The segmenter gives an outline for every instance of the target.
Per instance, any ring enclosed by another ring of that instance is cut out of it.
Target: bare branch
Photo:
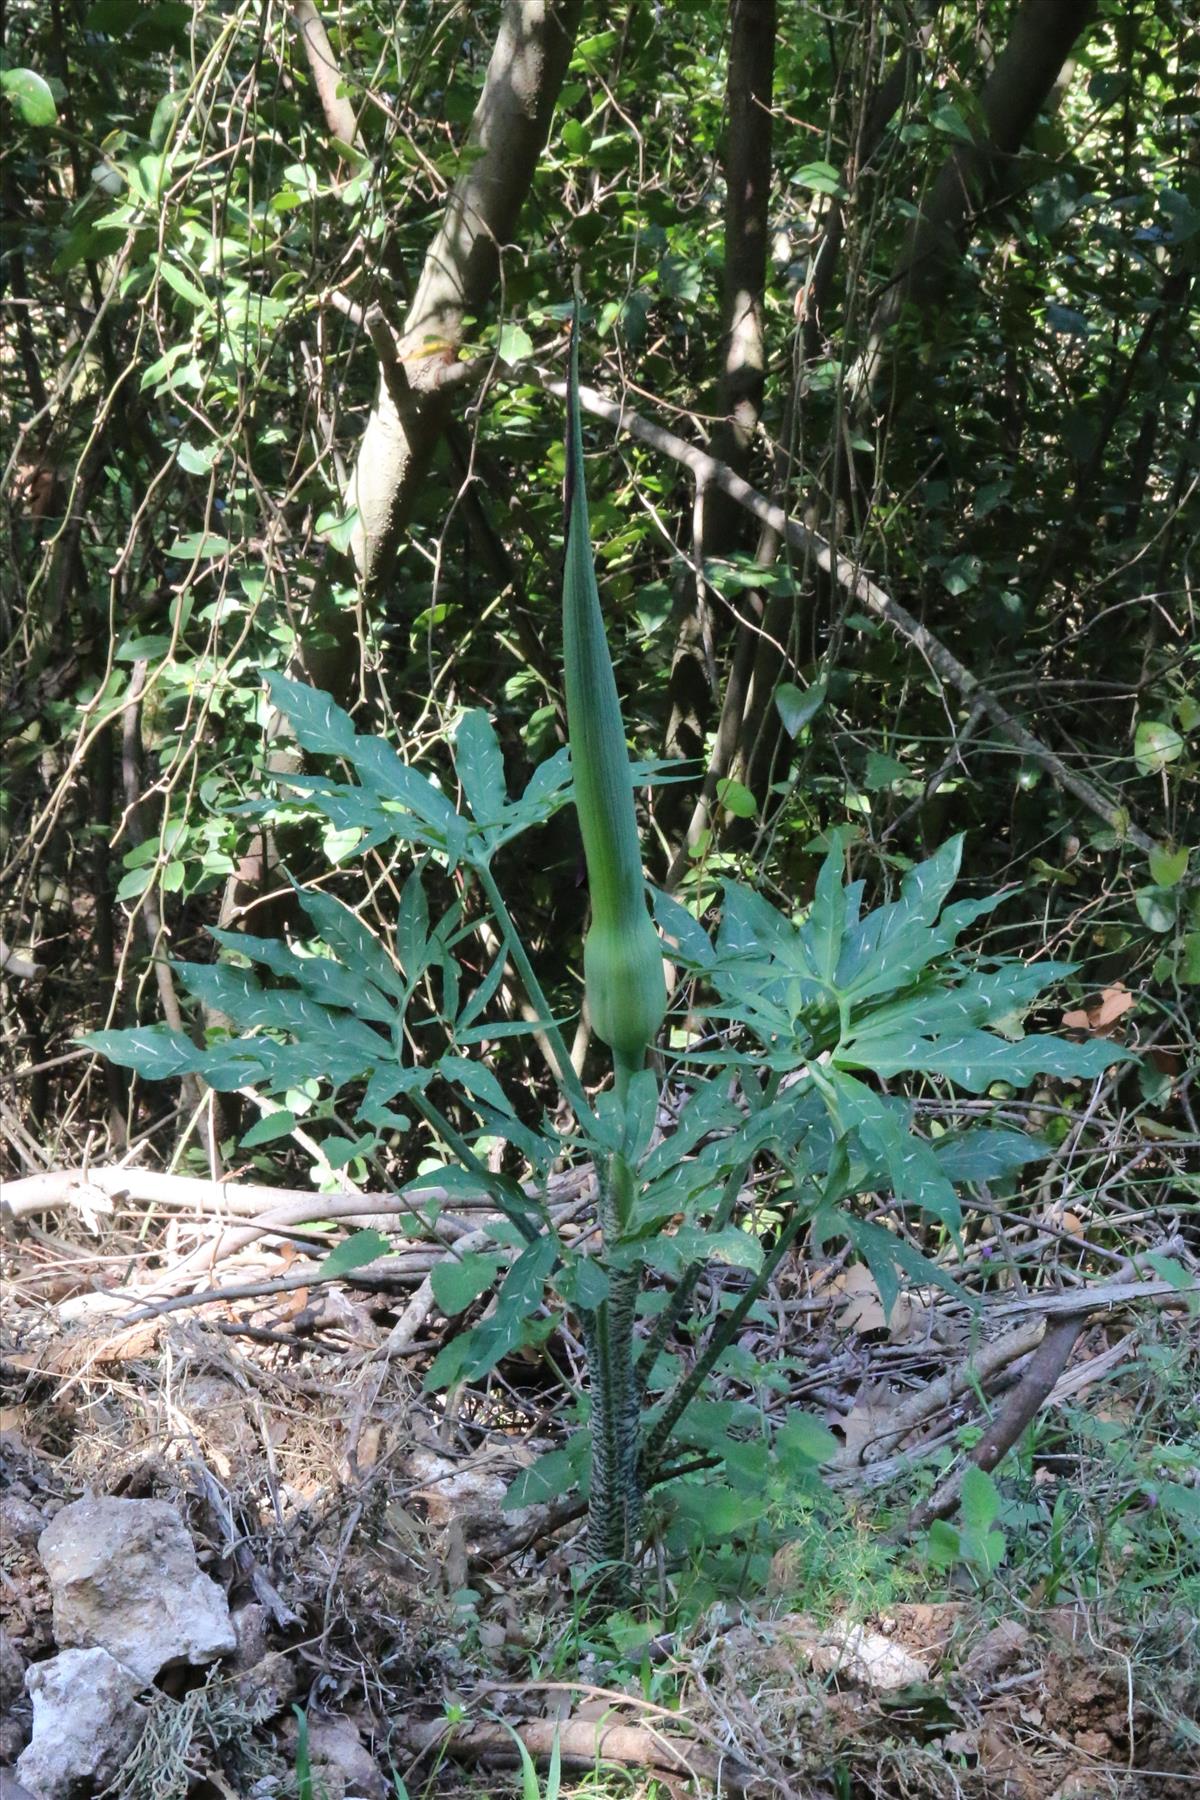
[[[326,121],[332,137],[353,148],[358,142],[358,129],[355,111],[349,96],[344,92],[339,66],[323,22],[312,0],[292,0],[292,21],[301,40]]]
[[[856,562],[836,551],[827,540],[797,520],[717,459],[617,402],[583,386],[579,400],[585,410],[688,468],[698,484],[718,486],[742,507],[807,555],[857,602],[890,625],[924,657],[930,668],[965,699],[977,703],[1002,735],[1112,829],[1117,836],[1148,852],[1157,840],[1130,819],[1127,811],[1027,730],[989,689],[926,627],[876,583]],[[542,386],[557,396],[565,396],[565,383],[542,376]]]

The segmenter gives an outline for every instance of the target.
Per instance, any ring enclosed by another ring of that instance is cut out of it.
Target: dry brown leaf
[[[831,1420],[831,1424],[844,1435],[847,1453],[856,1459],[867,1446],[886,1434],[891,1426],[896,1406],[896,1397],[884,1383],[869,1386],[864,1384],[850,1412],[838,1420]]]
[[[144,1320],[114,1332],[89,1330],[57,1342],[38,1365],[39,1371],[62,1377],[76,1374],[92,1366],[120,1362],[136,1361],[153,1350],[163,1329],[164,1319],[160,1318]]]
[[[1102,990],[1098,998],[1090,1002],[1084,1008],[1063,1012],[1062,1023],[1065,1028],[1095,1033],[1106,1033],[1113,1024],[1135,1005],[1136,996],[1119,983]]]
[[[835,1323],[838,1329],[864,1334],[887,1328],[887,1321],[874,1277],[864,1265],[854,1264],[839,1274],[831,1285],[833,1291],[844,1296],[846,1303],[836,1315]]]
[[[888,1325],[890,1339],[893,1344],[909,1344],[927,1341],[931,1334],[932,1321],[930,1304],[918,1294],[901,1295],[896,1300]]]
[[[383,1427],[379,1424],[372,1424],[365,1427],[359,1435],[355,1451],[355,1462],[360,1473],[374,1466],[378,1459],[382,1441]]]

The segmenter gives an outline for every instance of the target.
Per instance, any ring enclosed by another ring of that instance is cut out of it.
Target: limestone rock
[[[198,1569],[193,1543],[177,1511],[164,1501],[112,1498],[82,1499],[63,1508],[41,1534],[37,1547],[52,1584],[54,1636],[59,1645],[102,1647],[145,1682],[153,1681],[165,1666],[182,1663],[202,1665],[237,1648],[226,1598],[216,1583]]]
[[[878,1692],[893,1692],[915,1683],[928,1682],[930,1675],[930,1664],[914,1656],[901,1645],[877,1632],[847,1621],[834,1621],[811,1646],[809,1657],[812,1666],[818,1673],[831,1674]]]
[[[110,1782],[138,1739],[147,1710],[136,1698],[145,1684],[142,1679],[101,1648],[68,1649],[52,1659],[30,1666],[25,1683],[33,1704],[33,1737],[16,1766],[17,1777],[40,1800],[69,1800]]]

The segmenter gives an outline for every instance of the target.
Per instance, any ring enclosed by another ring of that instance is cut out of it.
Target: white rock
[[[26,1688],[33,1702],[33,1737],[16,1764],[16,1775],[38,1800],[72,1800],[81,1789],[91,1790],[110,1782],[138,1739],[147,1710],[135,1698],[145,1685],[142,1678],[113,1658],[104,1648],[68,1649],[50,1660],[32,1665],[26,1673]]]
[[[62,1509],[41,1534],[37,1547],[52,1584],[54,1637],[61,1646],[99,1646],[148,1683],[166,1666],[183,1662],[200,1666],[237,1647],[226,1598],[216,1583],[199,1571],[191,1538],[175,1509],[163,1501],[109,1498],[79,1500]]]
[[[901,1645],[879,1633],[845,1621],[837,1621],[811,1646],[810,1661],[816,1671],[835,1674],[847,1680],[883,1692],[894,1691],[930,1679],[929,1665],[911,1654]]]

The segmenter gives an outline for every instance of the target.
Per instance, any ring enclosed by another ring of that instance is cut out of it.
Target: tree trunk
[[[717,393],[718,423],[710,436],[710,454],[740,473],[746,474],[761,413],[765,371],[763,312],[772,157],[772,98],[776,37],[776,0],[731,0],[727,81],[728,124],[725,157],[725,234],[720,365]],[[703,754],[706,724],[712,705],[711,646],[721,625],[702,575],[705,559],[727,555],[737,544],[742,526],[739,508],[717,489],[701,494],[697,508],[695,608],[680,625],[670,680],[671,715],[667,736],[668,754],[691,761]],[[671,814],[672,790],[667,788],[659,816]]]
[[[830,197],[818,246],[810,262],[807,281],[796,302],[797,317],[801,328],[801,362],[786,410],[776,471],[780,492],[786,491],[788,477],[787,448],[792,440],[792,423],[797,411],[797,391],[807,369],[821,359],[828,330],[828,313],[844,241],[848,203],[881,147],[891,122],[912,97],[933,30],[940,0],[931,0],[911,39],[861,106],[852,146],[842,171],[842,192]],[[721,722],[726,739],[733,736],[725,769],[760,797],[765,793],[782,731],[773,709],[774,693],[787,672],[795,634],[797,601],[794,595],[778,595],[766,604],[759,632],[748,649],[749,669],[741,671],[736,696],[732,676],[729,696],[738,702],[737,724]],[[764,530],[760,545],[760,561],[774,546],[774,535]]]
[[[866,349],[850,378],[849,387],[859,414],[881,406],[888,363],[888,340],[907,303],[928,316],[944,295],[948,271],[961,255],[973,218],[1001,176],[1005,159],[1015,154],[1051,95],[1071,49],[1094,17],[1095,0],[1026,0],[1018,12],[1008,42],[987,79],[980,100],[986,134],[957,147],[940,170],[920,204],[898,266],[873,315]]]
[[[366,426],[345,498],[358,513],[351,549],[362,585],[370,592],[388,572],[413,499],[444,425],[446,397],[439,389],[459,350],[464,314],[479,312],[489,298],[546,140],[578,26],[583,0],[508,0],[467,142],[469,159],[448,201],[444,220],[430,249],[397,347],[394,370],[381,367],[377,399]]]

